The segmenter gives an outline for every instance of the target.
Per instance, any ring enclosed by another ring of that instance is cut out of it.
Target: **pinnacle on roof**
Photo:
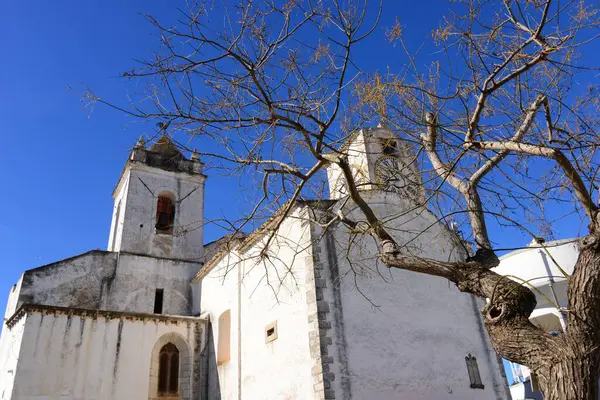
[[[136,143],[135,148],[145,148],[145,144],[146,145],[144,138],[143,140],[143,136],[140,136],[137,142]]]
[[[199,161],[200,157],[199,156],[199,152],[198,154],[197,149],[194,149],[191,156],[191,160],[195,161]]]
[[[384,129],[389,131],[393,131],[392,130],[390,125],[385,118],[382,118],[379,123],[378,122],[377,128]]]

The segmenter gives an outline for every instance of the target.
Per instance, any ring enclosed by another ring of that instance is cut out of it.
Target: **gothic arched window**
[[[170,196],[166,195],[160,195],[157,202],[156,223],[155,227],[158,233],[172,234],[175,215],[175,208],[173,200]]]
[[[159,363],[158,386],[158,397],[171,397],[178,396],[179,380],[179,351],[175,345],[171,343],[166,343],[161,349],[159,353]]]

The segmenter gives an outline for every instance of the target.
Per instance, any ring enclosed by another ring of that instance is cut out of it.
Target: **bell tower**
[[[410,147],[384,123],[380,123],[376,128],[365,128],[355,132],[339,150],[347,156],[358,190],[365,191],[377,190],[394,193],[403,198],[413,202],[423,203],[425,199],[424,190],[416,156]],[[327,170],[328,179],[331,199],[338,199],[347,195],[346,181],[339,167],[335,164],[331,164]]]
[[[202,172],[203,165],[200,161],[198,155],[195,151],[189,159],[182,154],[167,135],[163,135],[160,139],[147,148],[145,142],[140,138],[131,152],[113,193],[114,203],[113,214],[108,245],[108,251],[124,252],[191,261],[199,261],[203,254],[204,188],[206,177]]]

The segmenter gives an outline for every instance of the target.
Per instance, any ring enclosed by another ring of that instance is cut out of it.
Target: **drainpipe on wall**
[[[549,286],[553,299],[559,310],[558,316],[563,332],[566,332],[566,320],[564,312],[563,312],[554,288],[554,284],[555,282],[552,274],[550,269],[546,254],[543,250],[538,250],[539,253],[543,261],[546,271],[548,278],[548,282]]]

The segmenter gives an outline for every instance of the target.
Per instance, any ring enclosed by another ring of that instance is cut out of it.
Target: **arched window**
[[[167,234],[172,234],[173,230],[173,226],[175,217],[175,208],[173,200],[170,196],[166,195],[160,195],[157,202],[156,223],[155,227],[157,232]]]
[[[158,393],[158,397],[174,397],[178,396],[179,380],[179,351],[175,345],[171,343],[166,343],[161,349],[159,355]]]
[[[230,309],[221,314],[218,320],[218,332],[217,355],[217,364],[221,364],[226,362],[230,360],[230,338],[231,334],[230,313]]]

